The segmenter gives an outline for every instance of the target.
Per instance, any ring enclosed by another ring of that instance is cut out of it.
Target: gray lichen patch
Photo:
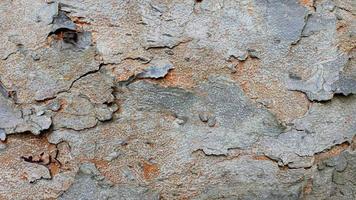
[[[52,120],[50,116],[46,115],[40,115],[32,114],[28,116],[23,116],[23,122],[17,125],[16,126],[13,130],[9,130],[9,133],[22,133],[28,131],[36,135],[38,135],[42,132],[41,131],[49,129],[52,124]]]
[[[301,40],[291,49],[289,66],[291,66],[288,80],[286,81],[288,89],[301,91],[305,93],[311,101],[324,101],[332,99],[335,94],[342,94],[346,95],[354,93],[352,83],[354,82],[352,73],[348,68],[355,68],[351,65],[353,58],[352,51],[345,51],[343,37],[338,38],[337,35],[342,35],[344,31],[339,32],[338,27],[340,22],[337,16],[334,12],[334,3],[330,1],[323,1],[316,4],[316,11],[310,14],[304,27]],[[352,33],[347,36],[352,37]],[[325,52],[323,49],[329,49]]]
[[[162,60],[158,60],[156,61],[152,61],[149,63],[153,65],[149,67],[135,76],[138,78],[151,78],[156,79],[165,77],[168,74],[169,70],[173,69],[174,68],[172,64],[172,63]]]
[[[50,115],[39,110],[36,111],[34,108],[21,108],[13,104],[13,102],[0,95],[0,129],[7,134],[20,133],[26,132],[28,131],[38,136],[42,131],[49,129],[52,123],[52,120]]]
[[[352,151],[343,151],[340,155],[325,160],[318,164],[318,168],[314,170],[315,176],[311,180],[313,181],[312,190],[305,196],[312,199],[321,197],[323,198],[344,199],[350,199],[354,198],[355,194],[354,188],[355,180],[355,153]]]
[[[52,31],[48,31],[50,39],[49,38],[50,47],[38,48],[31,47],[21,41],[17,41],[18,52],[0,63],[4,66],[0,70],[1,83],[10,90],[16,93],[15,103],[30,103],[36,101],[41,101],[55,97],[57,93],[69,90],[75,80],[88,73],[99,69],[99,63],[95,60],[96,50],[92,43],[92,37],[90,32],[84,31],[79,32],[75,30],[75,24],[62,12],[57,14],[57,10],[53,15],[50,23],[52,23]],[[55,2],[49,5],[57,5]],[[42,44],[47,43],[43,39]]]
[[[99,121],[107,121],[111,119],[113,114],[119,107],[114,102],[113,89],[114,85],[113,80],[110,76],[106,75],[102,72],[99,71],[94,73],[83,76],[76,80],[71,87],[70,91],[61,94],[56,98],[57,102],[61,102],[61,108],[54,116],[54,129],[63,128],[67,128],[77,130],[95,127]]]
[[[265,110],[258,108],[244,96],[240,88],[232,82],[223,78],[211,78],[209,81],[196,88],[194,91],[184,91],[180,89],[170,88],[163,88],[144,82],[131,83],[128,87],[132,94],[128,93],[123,96],[129,95],[125,99],[122,109],[125,115],[129,115],[134,112],[133,110],[136,106],[141,113],[152,112],[162,112],[171,113],[178,118],[185,118],[187,122],[178,127],[174,134],[180,134],[184,133],[181,141],[183,146],[191,146],[191,151],[198,149],[202,149],[208,154],[227,154],[228,148],[247,148],[257,141],[260,136],[267,135],[278,135],[282,129],[272,114]],[[208,112],[213,114],[207,124],[200,122],[199,116],[200,112]],[[229,112],[234,109],[237,112]]]
[[[81,51],[87,49],[91,46],[92,42],[92,36],[91,32],[80,30],[77,26],[63,11],[59,11],[58,15],[53,17],[52,27],[52,31],[48,34],[48,39],[51,46],[62,50],[69,49],[76,51]]]
[[[47,136],[50,143],[57,144],[66,141],[71,145],[73,158],[84,159],[101,159],[111,163],[109,172],[110,176],[119,177],[125,182],[129,182],[136,188],[140,179],[149,180],[168,179],[177,169],[181,169],[185,174],[185,167],[193,158],[191,153],[201,148],[208,155],[227,155],[229,148],[248,148],[256,142],[258,138],[264,135],[278,135],[283,129],[269,112],[256,106],[245,97],[239,87],[230,80],[220,77],[212,78],[191,91],[170,87],[166,88],[143,80],[137,81],[118,89],[114,96],[122,101],[121,112],[117,114],[117,119],[110,123],[106,123],[95,127],[77,132],[73,130],[57,130]],[[84,190],[82,175],[78,176],[78,180],[68,192],[62,197],[80,195],[76,192]],[[108,189],[102,188],[92,189],[94,195],[112,195],[120,185],[116,185]],[[215,118],[217,123],[213,127],[201,121],[198,114],[202,112],[209,113],[207,118]],[[109,152],[120,152],[118,158],[108,161]],[[250,168],[244,161],[241,165],[241,170]],[[147,160],[142,164],[137,164],[136,158]],[[215,174],[226,173],[220,167]],[[238,113],[229,112],[230,109],[240,109]],[[118,165],[123,166],[122,170],[116,172]],[[254,172],[250,171],[252,176],[258,176]],[[150,196],[145,192],[142,198]],[[235,164],[225,164],[233,168]],[[135,195],[131,191],[130,196]]]
[[[3,66],[0,70],[1,80],[4,85],[16,92],[16,103],[30,103],[34,101],[40,101],[55,97],[60,92],[67,91],[75,80],[87,73],[99,69],[99,65],[95,60],[95,48],[92,47],[83,51],[62,50],[54,48],[45,48],[37,51],[36,53],[40,56],[40,60],[34,61],[30,55],[26,52],[23,54],[17,54],[6,60]]]
[[[86,76],[81,78],[74,83],[71,89],[71,93],[74,93],[83,95],[89,99],[93,103],[99,104],[110,103],[114,101],[114,96],[112,95],[114,86],[113,78],[101,72],[97,72],[97,73],[90,74]]]
[[[63,102],[62,109],[53,116],[53,124],[55,129],[62,128],[67,128],[75,130],[80,130],[96,126],[99,121],[106,121],[112,119],[112,113],[117,110],[117,105],[98,104],[92,103],[87,97],[80,95],[64,94],[56,98]]]
[[[204,173],[211,179],[221,179],[217,177],[226,177],[227,182],[222,182],[218,181],[214,184],[203,186],[203,189],[195,199],[220,198],[229,198],[233,199],[237,196],[244,199],[253,198],[259,198],[261,197],[269,199],[296,199],[300,198],[300,194],[303,186],[304,170],[290,170],[282,171],[279,169],[277,164],[267,160],[255,160],[247,156],[243,156],[237,160],[225,160],[209,166],[201,166]],[[293,187],[285,186],[293,182]],[[199,179],[195,181],[198,183]]]
[[[58,9],[58,3],[47,4],[45,1],[39,0],[28,1],[24,2],[16,1],[7,1],[1,1],[0,6],[0,29],[2,30],[0,36],[2,42],[4,42],[0,47],[0,58],[3,59],[9,58],[10,55],[18,51],[18,46],[20,45],[26,48],[31,49],[37,48],[43,45],[46,40],[46,38],[51,29],[51,24],[53,16],[57,15]]]
[[[31,183],[35,183],[40,180],[45,179],[49,180],[50,178],[51,180],[51,176],[49,171],[48,168],[42,165],[30,163],[25,164],[27,165],[25,172],[27,176],[27,180]]]
[[[5,129],[8,128],[15,127],[16,125],[17,124],[21,122],[21,113],[20,111],[15,109],[13,104],[10,100],[6,99],[3,95],[0,95],[0,110],[1,111],[0,118],[1,116],[0,124],[1,128]]]
[[[60,11],[57,15],[53,17],[52,26],[52,30],[50,34],[54,34],[59,32],[62,30],[76,31],[76,24],[64,13],[66,12]]]
[[[325,151],[336,145],[346,142],[351,143],[355,134],[356,125],[355,120],[355,96],[345,97],[341,97],[335,98],[326,104],[316,103],[311,108],[306,116],[301,119],[295,120],[293,130],[281,134],[275,138],[266,138],[261,140],[259,147],[264,154],[276,160],[281,161],[285,165],[289,165],[289,163],[298,162],[309,156]],[[338,110],[343,110],[343,114],[337,114]],[[313,166],[311,162],[307,167]]]
[[[54,126],[56,128],[64,127],[65,128],[70,128],[76,130],[80,130],[82,129],[94,127],[98,122],[94,112],[94,105],[92,105],[90,101],[85,98],[83,98],[79,96],[69,96],[69,95],[64,99],[65,98],[57,97],[63,99],[62,101],[66,101],[66,104],[61,111],[55,114],[53,118]]]
[[[340,54],[337,58],[319,63],[317,63],[315,67],[309,76],[307,80],[300,78],[292,76],[288,84],[289,89],[293,90],[297,90],[305,92],[310,100],[314,100],[321,101],[329,100],[333,97],[335,93],[344,93],[341,91],[345,91],[345,94],[349,94],[353,91],[347,92],[348,88],[353,88],[352,79],[348,81],[345,77],[340,77],[341,74],[348,61],[348,56]],[[347,83],[347,81],[350,82],[352,83]]]
[[[349,61],[342,71],[339,76],[339,80],[334,83],[333,86],[335,93],[340,94],[342,94],[346,96],[352,94],[356,94],[356,62],[355,55],[356,57],[356,52],[352,52]]]

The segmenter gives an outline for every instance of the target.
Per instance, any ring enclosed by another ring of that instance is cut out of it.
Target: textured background
[[[356,0],[98,0],[0,0],[0,199],[138,199],[284,199],[356,199],[356,61]]]

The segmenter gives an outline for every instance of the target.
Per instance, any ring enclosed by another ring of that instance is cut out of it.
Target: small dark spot
[[[275,44],[280,44],[281,40],[280,39],[276,39],[274,40]]]
[[[32,156],[24,157],[26,156],[21,156],[22,159],[27,162],[33,162],[33,157]]]
[[[289,78],[296,80],[302,80],[302,78],[296,74],[291,72],[290,74],[289,72]]]
[[[127,146],[128,144],[128,142],[126,141],[124,141],[120,144],[123,146]]]
[[[173,37],[171,34],[165,33],[161,35],[168,37]]]
[[[168,55],[174,55],[174,52],[171,50],[167,50],[164,52]]]
[[[155,144],[153,142],[149,141],[145,141],[146,146],[147,145],[152,146]]]
[[[203,122],[208,122],[208,115],[205,113],[200,113],[199,115],[199,119]]]
[[[39,156],[34,156],[36,157],[30,156],[21,156],[22,159],[27,162],[40,164],[44,165],[48,165],[49,164],[51,160],[51,156],[49,154],[47,157],[43,151]]]
[[[78,37],[77,33],[73,31],[74,32],[70,31],[66,31],[68,32],[63,32],[63,41],[69,43],[74,43],[72,42],[76,43],[78,41]]]
[[[24,45],[22,44],[16,44],[16,46],[19,50],[23,50],[24,49]]]
[[[37,53],[33,52],[32,51],[31,56],[34,61],[36,61],[40,60],[40,57]]]
[[[252,58],[259,58],[259,54],[258,56],[259,53],[254,49],[249,48],[247,49],[248,55]]]
[[[189,117],[183,116],[179,116],[175,117],[177,118],[177,123],[180,125],[184,125],[186,122],[187,124],[188,118]]]

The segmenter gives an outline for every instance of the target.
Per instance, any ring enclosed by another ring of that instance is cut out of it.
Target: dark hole
[[[69,32],[64,32],[63,35],[63,40],[66,42],[74,42],[72,41],[77,42],[78,40],[78,36],[76,32],[68,31]]]

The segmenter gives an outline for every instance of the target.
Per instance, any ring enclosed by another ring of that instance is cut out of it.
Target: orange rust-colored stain
[[[145,179],[150,179],[158,175],[159,173],[159,168],[156,164],[152,164],[147,162],[143,162],[142,164],[143,170],[143,175]]]
[[[124,59],[121,63],[117,65],[113,64],[109,64],[105,66],[105,69],[112,72],[112,74],[114,74],[116,81],[125,81],[129,79],[130,77],[135,75],[142,71],[143,69],[147,67],[147,64],[144,64],[137,60],[133,59]]]
[[[306,196],[312,192],[313,186],[313,181],[312,179],[308,179],[304,187],[303,188],[303,198],[301,199],[307,199]]]
[[[271,160],[269,157],[261,155],[261,156],[256,155],[252,157],[254,158],[252,159],[257,160]]]
[[[59,33],[52,35],[54,36],[49,39],[51,40],[63,40],[64,36],[64,32],[57,32]]]
[[[252,58],[248,58],[247,60],[242,62],[238,62],[238,63],[236,67],[236,71],[237,69],[236,75],[240,77],[246,77],[246,76],[250,77],[254,77],[258,72],[260,68],[260,61],[257,59]]]
[[[245,93],[249,93],[251,90],[252,89],[251,84],[254,84],[253,81],[259,71],[260,67],[260,63],[259,60],[251,58],[248,58],[248,59],[242,62],[238,62],[236,66],[236,72],[233,76],[234,79],[238,81],[242,89]]]
[[[0,195],[0,200],[7,200],[8,198],[3,197],[5,196]]]
[[[125,81],[129,79],[130,77],[135,75],[135,72],[129,71],[130,70],[125,70],[123,73],[119,74],[115,77],[117,81]]]
[[[59,111],[63,110],[66,106],[67,108],[68,102],[64,99],[60,99],[59,102],[60,106]]]
[[[289,91],[279,80],[275,80],[272,76],[269,81],[266,76],[264,79],[259,76],[261,65],[258,59],[249,58],[242,62],[238,62],[236,66],[236,72],[232,76],[233,79],[237,81],[246,95],[251,99],[255,100],[260,103],[262,102],[264,106],[277,116],[279,120],[288,122],[296,118],[301,117],[308,111],[309,105],[309,101],[303,93],[293,91]]]
[[[28,177],[27,179],[28,175],[25,171],[20,177],[20,179],[27,181],[28,179]]]
[[[83,21],[83,18],[81,17],[71,17],[71,19],[76,25],[81,26],[87,25],[91,25],[91,23],[89,22]]]
[[[310,7],[314,5],[314,0],[299,0],[299,2],[301,5]]]
[[[57,152],[56,154],[57,148],[55,144],[49,144],[48,147],[49,156],[50,154],[52,158],[56,156]]]
[[[348,53],[354,49],[356,48],[356,42],[353,37],[350,37],[348,33],[350,32],[352,28],[348,25],[352,22],[340,21],[338,21],[337,24],[338,43],[337,45],[340,50],[346,53]]]
[[[348,28],[346,23],[344,22],[337,22],[336,28],[338,32],[339,33],[343,33],[347,31],[347,27]]]
[[[347,149],[350,145],[350,144],[346,142],[339,145],[334,146],[334,147],[329,150],[325,152],[320,153],[316,155],[315,156],[315,160],[318,161],[326,160],[326,159],[337,156],[342,152]]]
[[[244,93],[248,93],[250,91],[249,87],[250,83],[248,81],[244,80],[245,81],[241,81],[240,84],[241,87],[244,92]]]
[[[166,76],[162,79],[158,80],[159,83],[164,86],[172,87],[191,88],[194,86],[194,83],[192,79],[192,71],[188,70],[172,69],[174,70],[170,70]]]
[[[279,166],[279,169],[282,171],[287,171],[291,169],[286,165],[284,166]]]
[[[181,197],[180,200],[189,200],[191,198],[187,197],[183,196],[185,197]]]
[[[85,161],[88,161],[94,163],[97,168],[100,169],[102,168],[103,169],[108,167],[108,161],[93,159],[88,159],[90,160],[85,159]]]
[[[55,163],[51,162],[53,163],[50,163],[48,167],[52,176],[52,177],[56,175],[60,172],[60,168],[59,164]]]
[[[7,139],[4,143],[8,144],[7,145],[7,152],[6,154],[2,154],[0,155],[0,159],[2,163],[2,166],[11,165],[23,159],[20,158],[23,156],[27,156],[40,154],[42,152],[46,151],[47,146],[48,148],[48,143],[45,137],[41,138],[31,135],[12,135],[12,136],[7,138]],[[22,148],[17,148],[21,145]],[[22,142],[25,141],[27,142]]]

